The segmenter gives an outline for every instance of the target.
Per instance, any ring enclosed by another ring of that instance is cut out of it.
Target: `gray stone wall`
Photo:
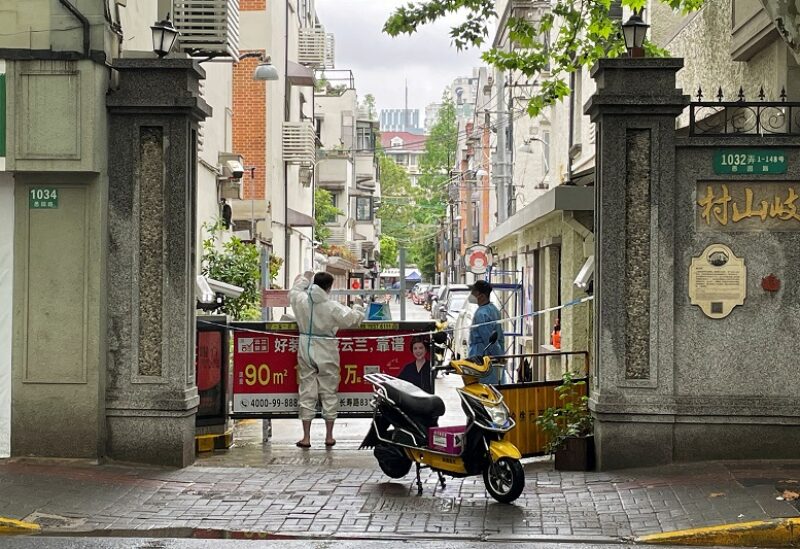
[[[599,127],[596,220],[596,372],[591,404],[596,420],[596,437],[599,467],[609,469],[687,460],[795,457],[800,454],[800,385],[795,358],[799,347],[796,336],[800,327],[800,216],[797,212],[800,171],[800,145],[794,137],[767,136],[677,138],[673,122],[686,103],[670,76],[680,68],[680,60],[644,60],[603,60],[594,71],[599,90],[587,107]],[[722,319],[711,319],[690,302],[688,284],[690,262],[710,244],[724,244],[745,261],[747,294],[744,303]],[[760,192],[752,208],[766,207],[763,226],[731,223],[718,228],[698,227],[698,183],[720,184],[748,180]],[[714,174],[713,152],[732,147],[740,150],[769,148],[787,156],[788,173],[765,176]],[[774,293],[761,289],[762,278],[772,273],[782,281],[781,289]],[[779,231],[773,230],[778,208],[785,224]],[[786,190],[772,199],[775,189]]]

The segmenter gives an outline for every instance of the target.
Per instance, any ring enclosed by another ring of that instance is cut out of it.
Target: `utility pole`
[[[455,273],[456,257],[455,234],[455,201],[451,200],[449,205],[450,207],[450,243],[448,272],[447,275],[450,283],[455,283],[456,281]]]
[[[498,103],[497,124],[497,136],[496,159],[492,178],[495,184],[497,199],[497,224],[500,225],[508,218],[509,208],[509,204],[513,197],[509,195],[509,190],[507,185],[506,164],[506,150],[507,124],[505,98],[504,90],[505,82],[503,72],[496,72],[496,91],[495,95]]]

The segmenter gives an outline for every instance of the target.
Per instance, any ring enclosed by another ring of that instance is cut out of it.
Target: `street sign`
[[[787,156],[783,150],[771,149],[717,149],[714,154],[713,161],[714,173],[719,175],[726,174],[758,175],[763,174],[782,174],[787,172]]]
[[[476,244],[466,248],[465,259],[465,263],[468,271],[475,274],[484,274],[492,264],[492,257],[491,250],[486,246],[480,244]]]
[[[30,209],[58,209],[58,190],[55,188],[50,188],[32,187],[29,192],[29,205]]]

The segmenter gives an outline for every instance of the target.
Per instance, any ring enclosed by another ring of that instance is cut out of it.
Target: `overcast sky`
[[[427,104],[438,101],[444,88],[456,77],[471,75],[472,68],[481,64],[478,50],[472,49],[459,53],[451,44],[449,33],[450,25],[445,21],[423,27],[414,35],[392,38],[382,32],[382,26],[394,7],[409,2],[398,0],[316,0],[316,8],[321,22],[327,31],[335,35],[335,61],[337,69],[350,69],[354,73],[356,88],[360,99],[370,92],[375,96],[378,110],[390,108],[402,108],[404,103],[404,80],[408,78],[408,92],[409,108],[420,108],[420,123],[424,122],[424,109]]]

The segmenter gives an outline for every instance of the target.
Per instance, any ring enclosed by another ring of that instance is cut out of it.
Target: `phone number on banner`
[[[297,393],[264,393],[260,394],[240,394],[235,396],[233,409],[234,413],[258,413],[265,412],[292,413],[296,414],[299,409],[299,398]],[[339,393],[339,412],[371,412],[372,393]]]

